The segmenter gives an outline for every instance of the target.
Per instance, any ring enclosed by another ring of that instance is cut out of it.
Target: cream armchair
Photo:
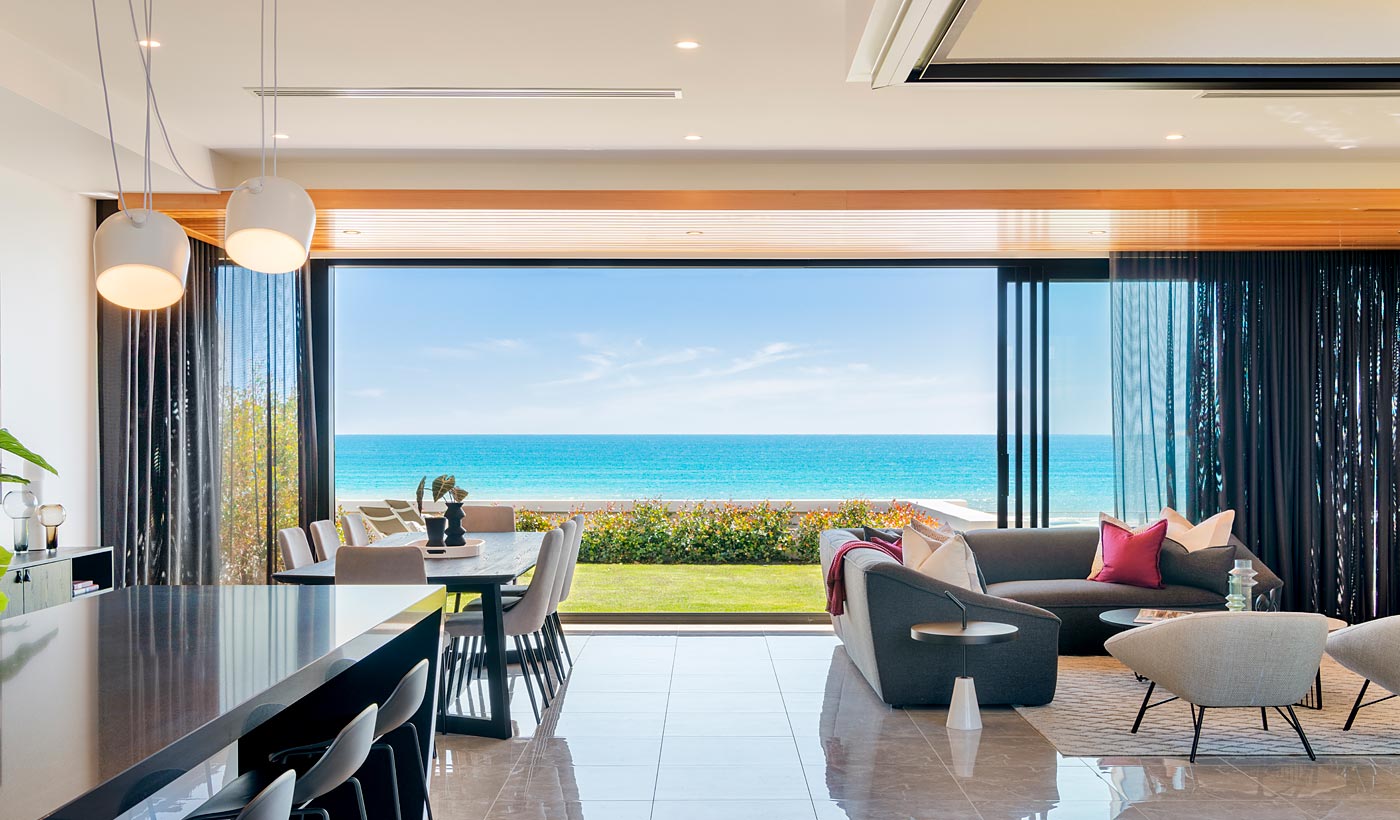
[[[1363,702],[1369,686],[1373,681],[1392,693],[1400,692],[1400,616],[1392,616],[1344,628],[1329,635],[1325,649],[1340,665],[1364,678],[1364,682],[1344,727],[1344,732],[1351,729],[1360,709],[1396,697],[1390,694],[1368,702]]]
[[[1327,640],[1327,621],[1323,616],[1303,613],[1215,612],[1203,613],[1128,630],[1110,638],[1104,645],[1108,652],[1139,675],[1152,681],[1131,731],[1136,732],[1147,710],[1179,698],[1192,706],[1194,732],[1190,758],[1194,763],[1205,713],[1208,708],[1243,708],[1276,709],[1299,737],[1310,759],[1317,759],[1292,706],[1303,697],[1313,683]],[[1151,704],[1151,696],[1158,684],[1176,696]]]

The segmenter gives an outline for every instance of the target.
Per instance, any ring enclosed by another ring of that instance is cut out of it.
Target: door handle
[[[27,583],[31,581],[29,570],[24,570],[24,575],[23,582]]]

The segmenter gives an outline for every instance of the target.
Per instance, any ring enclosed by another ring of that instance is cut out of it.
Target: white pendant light
[[[316,222],[315,206],[305,189],[293,181],[278,176],[263,176],[247,180],[231,194],[227,205],[225,229],[225,249],[231,259],[242,267],[268,274],[286,273],[300,268],[307,260]]]
[[[103,221],[94,238],[93,252],[97,291],[106,299],[122,307],[145,310],[169,307],[183,296],[190,260],[190,246],[184,230],[170,217],[160,212],[136,210],[115,213]]]

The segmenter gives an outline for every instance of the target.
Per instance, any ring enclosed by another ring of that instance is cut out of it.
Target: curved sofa
[[[1101,612],[1122,608],[1224,607],[1223,580],[1218,569],[1236,558],[1251,559],[1258,574],[1255,594],[1264,594],[1282,586],[1282,582],[1242,544],[1232,539],[1233,552],[1212,556],[1215,566],[1206,577],[1193,578],[1185,571],[1176,574],[1193,583],[1168,583],[1160,590],[1086,580],[1098,545],[1097,527],[982,530],[965,532],[987,586],[985,594],[949,586],[905,567],[877,550],[854,550],[845,556],[846,613],[831,620],[851,659],[884,701],[894,705],[948,704],[953,682],[961,667],[961,651],[910,640],[909,627],[920,622],[957,620],[959,612],[943,593],[950,590],[969,608],[969,618],[1013,623],[1021,630],[1017,641],[968,649],[968,668],[983,704],[1043,705],[1054,698],[1058,654],[1102,654],[1104,641],[1118,630],[1099,621]],[[820,545],[824,572],[842,544],[865,537],[863,530],[829,530],[822,533]]]

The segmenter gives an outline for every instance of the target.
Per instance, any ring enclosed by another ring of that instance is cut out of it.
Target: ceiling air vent
[[[325,87],[281,87],[274,92],[280,98],[368,99],[372,100],[405,99],[411,100],[434,99],[682,99],[682,89],[616,88],[492,88],[436,87],[348,88]],[[272,88],[246,87],[247,91],[258,97],[275,95]]]

